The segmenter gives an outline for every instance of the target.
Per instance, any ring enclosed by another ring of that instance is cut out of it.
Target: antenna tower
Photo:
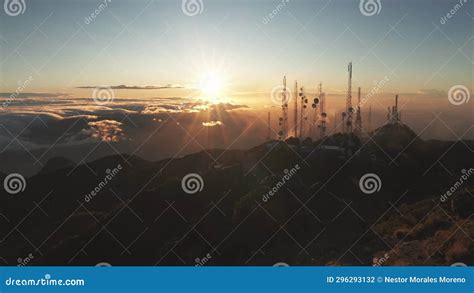
[[[361,107],[361,89],[359,86],[358,91],[358,101],[356,109],[357,111],[355,126],[355,131],[357,136],[360,136],[362,133],[362,126]]]
[[[295,138],[298,138],[298,84],[296,80],[295,82],[295,87],[294,104],[294,134]]]
[[[321,139],[325,137],[326,135],[326,123],[327,115],[325,107],[326,105],[326,98],[325,93],[322,93],[322,84],[320,84],[321,89],[320,106],[320,126],[319,124],[320,132],[320,137]]]
[[[308,100],[305,95],[304,88],[305,87],[301,87],[300,90],[299,94],[301,98],[301,102],[300,121],[300,131],[299,129],[301,139],[304,139],[305,125],[306,119],[307,121],[306,111]]]
[[[346,119],[345,124],[347,134],[348,133],[352,133],[352,116],[353,112],[352,103],[352,62],[350,62],[348,66],[348,74],[349,72],[348,81],[348,88],[346,102]]]
[[[282,114],[280,118],[279,119],[279,125],[281,129],[279,132],[279,139],[282,140],[286,139],[288,131],[288,101],[287,96],[288,96],[286,84],[286,76],[284,76],[283,81],[283,87],[281,95],[281,102]]]
[[[270,141],[271,139],[271,114],[272,113],[268,112],[267,117],[267,141]]]
[[[368,131],[369,133],[372,129],[371,128],[371,122],[372,118],[371,120],[372,116],[371,109],[371,105],[369,105],[369,109],[368,120]]]
[[[316,128],[315,127],[318,121],[320,122],[321,117],[320,113],[322,104],[322,99],[323,95],[322,90],[322,83],[319,83],[318,88],[319,94],[317,95],[319,96],[314,98],[312,106],[315,111],[314,114],[313,118],[312,129],[310,134],[313,135],[313,129],[315,129],[314,134],[314,138],[317,138]],[[319,128],[322,126],[320,125],[316,126]],[[319,112],[318,109],[318,105],[319,107]]]

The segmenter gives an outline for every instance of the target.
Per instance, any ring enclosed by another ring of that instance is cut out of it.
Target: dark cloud
[[[184,86],[177,84],[169,84],[165,85],[158,85],[144,86],[140,86],[124,85],[108,86],[112,89],[117,90],[150,90],[171,89],[177,89],[184,88]],[[100,87],[104,87],[102,86],[81,86],[76,88],[85,89],[94,89]]]
[[[3,92],[5,93],[0,93],[0,97],[3,98],[8,98],[12,96],[15,96],[19,98],[38,97],[55,97],[68,96],[68,94],[60,93],[34,93],[30,92],[16,93],[7,93]]]

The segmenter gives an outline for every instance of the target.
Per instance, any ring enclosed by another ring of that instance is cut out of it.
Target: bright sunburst
[[[209,72],[204,74],[200,81],[199,88],[202,94],[204,99],[214,103],[218,102],[219,100],[223,98],[224,90],[225,90],[226,80],[224,76],[220,73],[216,72]]]

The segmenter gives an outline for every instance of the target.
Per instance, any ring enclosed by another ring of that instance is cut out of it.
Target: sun
[[[224,75],[216,72],[208,72],[203,74],[199,84],[199,88],[204,98],[212,102],[219,100],[223,96],[225,88],[226,81]]]

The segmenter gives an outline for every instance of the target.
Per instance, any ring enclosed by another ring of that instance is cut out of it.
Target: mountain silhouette
[[[474,222],[471,209],[474,184],[469,179],[445,202],[439,198],[456,183],[464,170],[470,170],[474,162],[472,154],[474,141],[423,141],[406,125],[387,124],[361,140],[352,135],[336,134],[319,141],[302,144],[295,139],[284,142],[273,141],[247,150],[229,150],[213,149],[182,157],[153,162],[125,154],[106,157],[86,164],[76,165],[63,158],[51,161],[37,174],[27,179],[27,188],[22,194],[2,197],[1,212],[8,220],[0,224],[6,236],[0,244],[3,259],[10,265],[16,265],[17,258],[32,253],[34,257],[33,265],[93,265],[102,262],[118,265],[196,265],[198,260],[208,255],[212,256],[205,265],[272,265],[280,261],[293,265],[372,265],[385,256],[383,265],[447,265],[459,261],[472,264],[474,247],[468,236],[474,234]],[[381,181],[379,190],[369,194],[360,189],[360,179],[367,174],[376,174]],[[199,174],[203,184],[191,192],[183,187],[183,178],[189,174]]]

